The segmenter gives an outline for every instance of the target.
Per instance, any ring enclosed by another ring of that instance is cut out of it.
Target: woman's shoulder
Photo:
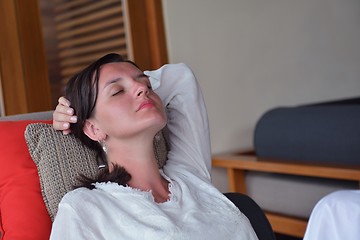
[[[62,203],[69,202],[73,202],[78,199],[82,199],[86,197],[91,196],[93,192],[94,191],[85,187],[80,187],[66,193],[63,197],[60,203],[60,204]]]

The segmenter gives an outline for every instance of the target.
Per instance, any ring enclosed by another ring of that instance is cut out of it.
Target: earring
[[[98,167],[99,170],[105,168],[107,166],[104,164],[100,165]]]
[[[162,133],[158,132],[155,136],[155,141],[160,141],[161,137],[160,134]]]
[[[106,155],[107,151],[107,148],[105,140],[98,140],[98,141],[102,148]]]

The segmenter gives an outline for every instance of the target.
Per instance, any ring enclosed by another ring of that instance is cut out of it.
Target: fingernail
[[[68,128],[69,126],[69,122],[68,124],[67,122],[63,124],[64,129],[65,128]]]
[[[77,122],[77,116],[73,116],[69,119],[73,122]]]
[[[68,115],[69,114],[73,114],[73,108],[72,110],[71,108],[67,110]]]

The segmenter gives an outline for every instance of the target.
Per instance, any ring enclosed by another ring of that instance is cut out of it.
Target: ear
[[[94,122],[90,120],[86,120],[83,128],[83,132],[91,139],[95,141],[101,140],[105,139],[106,135],[101,129],[97,127],[97,126]]]

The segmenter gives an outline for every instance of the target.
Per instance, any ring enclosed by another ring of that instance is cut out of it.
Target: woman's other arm
[[[210,179],[211,155],[209,127],[206,108],[201,90],[197,81],[192,71],[187,65],[181,63],[179,64],[168,64],[155,71],[145,71],[145,74],[149,76],[152,85],[155,91],[161,98],[166,108],[168,117],[168,127],[170,131],[170,151],[168,157],[170,161],[175,160],[170,164],[179,164],[188,166],[193,169],[195,169],[206,178]]]

